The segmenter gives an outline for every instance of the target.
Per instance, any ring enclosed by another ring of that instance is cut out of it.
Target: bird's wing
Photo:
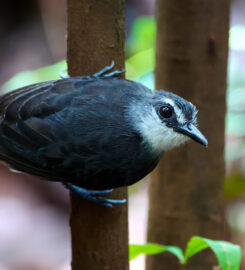
[[[50,179],[59,180],[70,178],[78,178],[85,178],[97,173],[103,166],[110,169],[112,160],[112,156],[108,154],[105,148],[118,146],[118,138],[122,135],[128,136],[127,128],[123,122],[123,113],[122,109],[127,98],[135,92],[135,86],[133,82],[116,79],[99,79],[88,77],[76,77],[55,81],[50,81],[28,86],[9,93],[0,97],[0,158],[18,170]],[[123,155],[119,150],[118,156]],[[128,90],[117,91],[122,88]]]
[[[79,78],[50,81],[28,86],[6,94],[0,97],[0,158],[18,170],[37,175],[49,178],[62,178],[62,174],[58,175],[54,172],[50,166],[65,161],[64,153],[61,153],[60,148],[57,143],[62,137],[67,136],[66,132],[69,131],[64,127],[63,118],[57,114],[62,113],[67,114],[71,104],[77,96],[81,94],[81,85],[85,85],[90,80]],[[48,147],[49,155],[49,160],[40,153]],[[76,82],[80,82],[79,87],[75,86]]]

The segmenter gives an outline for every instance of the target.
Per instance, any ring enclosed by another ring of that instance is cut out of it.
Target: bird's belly
[[[143,163],[144,167],[139,163],[134,165],[127,169],[119,168],[107,170],[103,170],[98,173],[94,174],[90,174],[86,175],[81,178],[73,179],[69,179],[68,181],[76,185],[87,189],[91,189],[102,190],[120,187],[127,186],[131,185],[137,182],[143,178],[153,170],[156,166],[159,160],[160,159],[155,159]]]

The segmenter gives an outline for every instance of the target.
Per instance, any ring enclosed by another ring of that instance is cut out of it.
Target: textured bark
[[[229,0],[202,0],[198,1],[194,0],[185,1],[173,0],[157,0],[157,42],[156,65],[156,89],[167,89],[178,94],[191,101],[199,110],[198,118],[200,130],[206,135],[209,141],[208,150],[194,142],[193,142],[165,154],[158,168],[154,171],[150,189],[150,202],[148,226],[148,241],[184,247],[191,236],[196,235],[219,239],[223,239],[223,205],[222,190],[224,175],[224,128],[226,85],[226,78],[228,43],[229,11]],[[148,256],[147,261],[147,270],[173,270],[181,269],[174,257],[167,254],[156,256]],[[216,265],[217,261],[209,252],[205,252],[192,258],[187,269],[212,269],[212,265]]]
[[[124,0],[68,0],[68,64],[69,74],[73,76],[91,74],[110,64],[114,59],[117,69],[122,69],[124,65]],[[72,269],[75,270],[128,270],[128,235],[127,212],[127,204],[115,206],[113,209],[101,206],[82,200],[73,194],[71,196],[72,209],[70,223],[71,227],[72,245]],[[127,188],[121,188],[112,193],[112,198],[127,198]]]

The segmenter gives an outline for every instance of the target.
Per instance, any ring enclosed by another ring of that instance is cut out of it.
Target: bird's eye
[[[173,109],[171,107],[167,106],[164,106],[160,108],[160,112],[161,116],[165,118],[169,118],[171,117],[173,113]]]

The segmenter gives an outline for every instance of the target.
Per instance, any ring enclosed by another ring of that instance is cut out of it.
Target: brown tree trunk
[[[69,73],[71,76],[92,74],[115,61],[117,70],[124,68],[124,38],[125,34],[124,25],[124,0],[68,0],[68,65]],[[128,234],[127,211],[127,205],[117,205],[112,208],[100,206],[81,199],[71,193],[71,199],[72,209],[70,223],[71,227],[72,249],[72,270],[128,270]],[[112,198],[127,198],[127,188],[122,188],[112,193]]]
[[[177,245],[183,248],[191,236],[196,235],[217,239],[223,239],[223,205],[222,190],[224,175],[224,128],[226,85],[226,78],[228,43],[229,15],[229,0],[203,0],[199,1],[193,0],[186,1],[172,0],[157,0],[157,42],[156,65],[156,88],[169,90],[178,94],[191,101],[199,110],[198,118],[200,130],[206,135],[209,141],[208,150],[194,142],[165,154],[160,164],[153,174],[150,190],[150,202],[148,226],[148,241],[169,245]],[[147,270],[174,270],[181,269],[174,257],[167,254],[156,256],[148,256],[147,261]],[[213,256],[206,252],[192,258],[187,269],[199,270],[210,269],[218,263]]]

